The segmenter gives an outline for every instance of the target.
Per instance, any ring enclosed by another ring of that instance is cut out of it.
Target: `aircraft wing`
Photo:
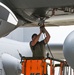
[[[74,21],[74,18],[69,18],[70,16],[67,15],[69,15],[73,14],[74,13],[74,7],[73,9],[74,1],[72,0],[67,0],[69,1],[65,0],[60,1],[62,0],[30,0],[32,1],[28,0],[15,0],[17,1],[11,0],[3,0],[4,3],[5,1],[5,3],[14,13],[17,17],[18,19],[23,21],[22,26],[24,24],[25,26],[25,23],[38,22],[39,22],[39,18],[42,17],[47,19],[52,19],[54,15],[54,18],[56,18],[54,19],[59,18],[56,22],[56,20],[53,19],[53,23],[51,20],[47,21],[49,22],[48,25],[48,26],[53,25],[51,26],[56,25],[63,25],[61,24],[66,25],[64,24],[68,25],[72,24],[73,23],[74,25],[73,19]],[[67,19],[66,16],[68,16]],[[57,23],[60,22],[62,23]],[[74,15],[71,15],[73,16],[74,16]],[[64,18],[61,18],[62,17]]]
[[[46,26],[55,26],[66,25],[70,25],[72,24],[73,26],[74,22],[74,13],[73,15],[74,11],[74,7],[73,9],[74,1],[72,0],[67,0],[69,1],[65,0],[60,1],[62,0],[30,0],[32,1],[28,0],[1,0],[0,3],[0,37],[7,35],[7,34],[19,26],[29,26],[27,27],[34,26],[32,27],[37,26],[38,26],[38,22],[39,22],[41,17],[42,17],[44,21]],[[10,18],[11,16],[11,20]]]

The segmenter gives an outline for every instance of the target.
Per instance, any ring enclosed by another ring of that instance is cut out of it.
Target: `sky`
[[[46,27],[47,31],[48,31],[51,37],[49,41],[49,43],[53,44],[53,43],[56,44],[57,43],[57,44],[63,44],[64,43],[64,41],[68,34],[74,30],[74,26],[72,25],[71,26],[55,26],[55,27]],[[16,30],[10,33],[10,34],[8,35],[8,38],[10,38],[19,41],[20,40],[21,41],[22,40],[22,42],[28,42],[31,41],[31,36],[33,33],[39,33],[39,28],[38,27],[37,28],[36,27],[31,27],[30,28],[28,27],[28,28],[17,28]],[[27,36],[27,35],[29,35]],[[27,40],[29,40],[27,41]],[[19,35],[20,35],[20,36]],[[19,37],[18,36],[19,36]]]
[[[46,27],[47,31],[49,32],[51,37],[49,42],[52,43],[58,43],[63,44],[65,39],[66,39],[67,35],[74,30],[74,25],[69,25],[71,26],[61,26],[57,27],[59,26],[55,27]]]

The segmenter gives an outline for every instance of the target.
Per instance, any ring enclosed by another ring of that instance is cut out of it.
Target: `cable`
[[[53,59],[54,57],[52,53],[48,44],[47,42],[47,47],[52,57]],[[44,37],[45,39],[45,34]],[[43,34],[44,34],[44,33],[43,32]]]
[[[48,44],[47,45],[48,49],[52,57],[53,59],[54,57],[52,53]]]

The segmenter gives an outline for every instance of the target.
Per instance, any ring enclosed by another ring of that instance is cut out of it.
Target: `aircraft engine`
[[[72,31],[66,38],[64,42],[63,48],[64,56],[68,64],[74,69],[74,31]]]
[[[14,13],[4,4],[0,2],[0,37],[6,36],[8,34],[15,29],[18,23],[18,20]]]
[[[7,75],[20,75],[21,73],[21,67],[20,60],[19,60],[12,56],[8,54],[4,53],[3,55],[2,53],[2,61],[4,70],[6,74]]]

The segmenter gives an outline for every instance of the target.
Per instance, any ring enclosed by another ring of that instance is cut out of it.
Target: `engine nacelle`
[[[74,69],[74,31],[72,31],[66,38],[64,42],[63,49],[64,55],[66,60],[70,66]]]
[[[8,54],[4,53],[3,55],[2,53],[2,61],[4,70],[6,74],[7,75],[20,75],[21,73],[21,65],[20,60],[19,60],[12,56]]]
[[[15,15],[7,6],[0,2],[0,37],[5,36],[13,30],[15,29],[18,23],[18,20]]]

